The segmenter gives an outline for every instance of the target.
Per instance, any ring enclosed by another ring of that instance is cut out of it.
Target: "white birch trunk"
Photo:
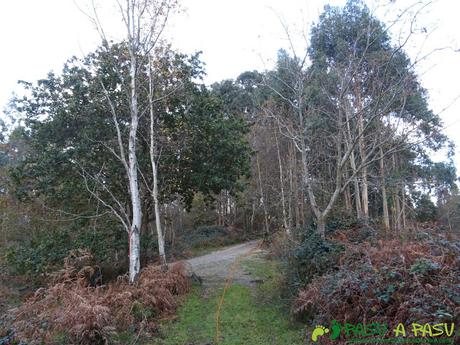
[[[150,56],[149,59],[149,94],[150,116],[150,157],[152,169],[153,183],[152,193],[152,197],[154,202],[155,218],[158,245],[159,255],[161,264],[165,269],[166,265],[165,244],[164,238],[164,234],[162,230],[160,214],[160,208],[158,194],[158,179],[157,156],[157,146],[155,140],[155,125],[154,127],[155,120],[153,104],[154,102],[154,98],[153,79],[152,74]]]
[[[279,168],[280,180],[281,198],[282,206],[283,224],[288,235],[290,235],[290,229],[288,225],[287,219],[286,206],[285,200],[284,185],[283,169],[278,138],[278,137],[275,131],[275,137],[276,143],[277,153]]]
[[[157,167],[156,163],[154,159],[152,159],[152,163],[153,183],[153,189],[152,196],[154,200],[155,217],[156,227],[158,242],[159,255],[161,264],[165,267],[166,263],[165,247],[164,234],[162,230],[160,214],[160,207],[158,197],[158,178]]]
[[[129,141],[128,145],[129,149],[129,153],[128,157],[129,165],[128,179],[129,179],[132,208],[132,221],[129,236],[129,282],[134,282],[140,270],[140,231],[142,223],[142,215],[139,188],[137,166],[136,144],[137,144],[138,115],[136,75],[136,59],[134,55],[131,55],[130,78],[131,76],[131,98],[130,103],[131,123],[129,135]]]

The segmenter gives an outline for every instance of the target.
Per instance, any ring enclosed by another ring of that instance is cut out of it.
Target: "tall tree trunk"
[[[268,212],[266,202],[264,195],[262,183],[260,167],[258,156],[256,153],[256,160],[258,176],[259,191],[264,213],[264,223],[265,227],[264,232],[264,236],[267,240],[269,233],[269,227]]]
[[[362,213],[362,218],[365,223],[367,223],[369,219],[369,212],[368,189],[368,181],[367,166],[363,166],[360,173],[361,177],[361,193],[362,201],[361,199]],[[365,164],[366,156],[365,152],[364,135],[364,123],[362,113],[363,112],[359,111],[358,118],[358,136],[359,134],[358,143],[359,151],[361,160],[361,164]]]
[[[293,176],[293,204],[295,216],[295,225],[297,229],[300,227],[300,206],[301,202],[299,199],[299,182],[297,166],[297,156],[295,150],[294,145],[291,145],[292,151],[292,171],[291,169]]]
[[[346,211],[348,215],[351,215],[352,213],[352,205],[351,196],[350,187],[348,184],[344,190],[344,198]],[[346,181],[347,181],[349,176],[348,174],[348,170],[346,169],[345,168],[344,179]]]
[[[286,208],[285,200],[284,185],[283,169],[280,151],[279,143],[277,134],[275,129],[275,139],[277,151],[278,163],[279,167],[280,185],[281,196],[282,210],[283,224],[288,235],[290,235],[290,229],[288,225],[287,219]]]
[[[306,210],[307,206],[305,202],[306,199],[304,190],[301,190],[299,194],[299,215],[300,213],[299,221],[300,227],[304,227],[306,223]]]
[[[350,154],[350,165],[352,169],[353,183],[354,191],[354,195],[357,219],[360,220],[362,219],[362,213],[361,196],[358,178],[354,150],[352,150]],[[350,121],[348,112],[348,108],[345,112],[346,127],[347,131],[347,148],[352,144],[352,139]]]
[[[321,211],[316,199],[313,189],[309,172],[307,158],[307,151],[304,137],[302,135],[300,143],[302,163],[305,184],[308,197],[310,202],[310,206],[314,214],[317,225],[317,232],[323,239],[325,236],[325,221],[340,193],[342,180],[342,168],[344,162],[342,156],[342,134],[340,131],[336,142],[337,148],[336,173],[335,184],[335,189],[327,205],[323,211]],[[298,97],[298,112],[300,128],[304,129],[303,106],[302,98]],[[339,110],[338,118],[339,120],[338,127],[341,128],[343,120],[342,114]]]
[[[353,179],[355,205],[356,209],[357,219],[360,220],[363,218],[363,214],[361,200],[361,196],[359,183],[357,174],[356,169],[355,156],[353,152],[350,155],[350,162],[352,169],[352,173],[355,175]]]
[[[346,162],[347,157],[342,157],[342,134],[343,133],[339,132],[336,143],[337,149],[336,169],[335,186],[335,190],[330,198],[328,203],[324,210],[317,217],[317,231],[323,239],[325,236],[325,223],[328,216],[340,194],[342,185],[342,178],[343,174],[341,169]],[[342,118],[342,114],[339,110],[338,119],[338,127],[341,128],[343,120]]]
[[[395,204],[395,228],[398,233],[401,229],[401,209],[399,197],[397,187],[396,188],[393,195]]]
[[[128,174],[131,198],[132,216],[131,228],[129,234],[129,282],[134,282],[140,270],[140,231],[142,223],[142,214],[138,180],[136,147],[137,141],[138,116],[137,93],[136,76],[137,64],[136,57],[131,53],[131,62],[130,71],[131,83],[130,106],[131,123],[130,127],[128,147],[129,151],[128,159],[129,163],[129,170]]]
[[[361,197],[362,215],[362,219],[366,225],[369,219],[369,211],[368,188],[368,178],[366,162],[366,157],[364,137],[364,128],[363,107],[361,95],[361,86],[358,81],[355,85],[355,107],[357,111],[358,139],[358,147],[361,160],[361,165],[363,165],[360,172],[361,178]]]
[[[381,185],[382,183],[381,189],[382,197],[383,219],[383,223],[385,231],[386,232],[388,232],[390,228],[390,224],[388,207],[388,203],[386,189],[386,182],[384,164],[383,151],[381,147],[380,148],[380,157],[381,155],[380,163]]]
[[[316,220],[317,224],[317,232],[323,239],[325,236],[325,218],[321,216]]]
[[[154,200],[155,218],[155,222],[158,241],[158,245],[160,261],[163,266],[167,265],[166,264],[165,246],[164,235],[161,224],[161,217],[160,208],[158,194],[158,184],[157,165],[155,161],[152,162],[153,183],[153,187],[152,196]]]
[[[363,167],[361,173],[361,191],[362,203],[361,201],[362,207],[362,218],[366,224],[368,223],[369,219],[369,209],[368,190],[367,169],[367,167]]]
[[[401,210],[399,196],[398,184],[396,184],[393,189],[393,193],[394,213],[394,226],[396,231],[399,232],[401,229]],[[393,170],[396,171],[397,167],[395,154],[392,155]]]
[[[251,210],[252,210],[250,220],[250,226],[252,232],[254,228],[255,211],[256,207],[255,206],[255,200],[253,197],[252,201],[252,205]]]
[[[289,174],[289,190],[288,209],[288,225],[290,229],[292,228],[293,224],[293,198],[293,174],[292,169],[291,162],[290,160],[288,168]]]
[[[405,230],[407,225],[406,222],[406,199],[405,186],[403,182],[401,190],[402,200],[401,199],[402,207],[402,211],[401,209],[402,217],[402,229]]]
[[[322,234],[321,222],[324,222],[324,217],[322,217],[322,213],[320,210],[316,200],[310,180],[310,176],[307,163],[306,148],[303,137],[301,139],[301,154],[303,173],[303,181],[304,181],[310,203],[311,208],[315,217],[317,224],[317,231],[321,236]]]
[[[152,72],[150,57],[149,55],[149,94],[150,116],[150,159],[151,163],[153,180],[152,197],[154,202],[155,218],[159,254],[161,265],[166,269],[166,262],[165,247],[164,234],[162,230],[161,223],[160,213],[159,196],[158,187],[157,148],[155,133],[155,125],[154,102],[154,92]]]

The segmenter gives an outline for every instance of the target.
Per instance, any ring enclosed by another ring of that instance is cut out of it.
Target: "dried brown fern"
[[[433,320],[455,321],[459,314],[460,308],[454,296],[460,295],[460,271],[457,248],[450,247],[446,241],[433,235],[429,240],[404,242],[395,240],[378,242],[374,246],[367,243],[357,245],[346,243],[345,255],[341,259],[341,266],[338,271],[319,277],[299,291],[292,310],[295,315],[307,315],[319,322],[329,322],[334,319],[340,322],[382,322],[390,324],[394,322],[433,322]]]
[[[91,255],[85,251],[72,252],[64,263],[64,269],[52,275],[51,282],[48,287],[39,289],[22,306],[10,311],[15,318],[13,325],[18,337],[25,340],[30,344],[53,343],[56,336],[65,334],[68,344],[106,344],[112,332],[125,330],[137,323],[154,327],[154,319],[171,315],[177,307],[177,296],[189,291],[190,285],[184,265],[180,263],[171,265],[167,272],[163,272],[160,267],[150,266],[142,270],[136,282],[130,286],[125,278],[119,279],[105,286],[97,287],[91,287],[89,278],[94,273],[96,268],[89,265],[93,262]]]

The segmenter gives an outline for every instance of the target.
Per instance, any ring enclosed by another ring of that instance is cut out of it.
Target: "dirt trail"
[[[195,274],[201,277],[203,285],[206,287],[216,287],[224,284],[230,272],[230,268],[237,258],[241,256],[250,253],[252,257],[264,251],[258,248],[261,242],[260,240],[256,240],[225,248],[203,256],[197,257],[187,260]],[[233,276],[233,282],[238,284],[249,285],[254,285],[254,280],[239,264]]]

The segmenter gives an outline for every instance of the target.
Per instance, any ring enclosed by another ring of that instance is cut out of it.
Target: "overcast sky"
[[[185,52],[203,51],[202,57],[206,65],[208,83],[238,76],[243,70],[261,70],[271,68],[278,48],[290,48],[281,22],[286,23],[293,38],[296,50],[300,51],[306,47],[304,37],[312,23],[317,20],[325,4],[343,5],[346,1],[296,0],[183,0],[184,13],[173,18],[167,35],[174,47]],[[0,44],[2,51],[0,55],[0,117],[13,92],[20,94],[21,90],[17,85],[17,80],[33,81],[45,77],[49,70],[59,72],[64,62],[73,55],[82,56],[95,48],[99,41],[98,35],[88,20],[77,8],[73,0],[15,0],[0,2]],[[419,23],[425,26],[429,37],[425,40],[417,34],[406,49],[413,60],[437,48],[451,47],[453,49],[442,49],[432,54],[419,65],[418,69],[423,85],[429,91],[431,108],[436,112],[442,112],[441,116],[446,127],[445,131],[457,146],[456,164],[460,169],[460,98],[460,53],[453,50],[460,48],[459,1],[439,0],[434,2],[420,14]],[[381,19],[388,22],[397,15],[398,11],[417,1],[396,0],[392,6],[378,7],[373,2],[369,4]],[[106,27],[116,36],[120,29],[115,13],[105,8],[101,8]],[[75,0],[83,9],[85,0]],[[400,28],[395,27],[394,34],[400,33]],[[104,6],[112,0],[103,0]]]

